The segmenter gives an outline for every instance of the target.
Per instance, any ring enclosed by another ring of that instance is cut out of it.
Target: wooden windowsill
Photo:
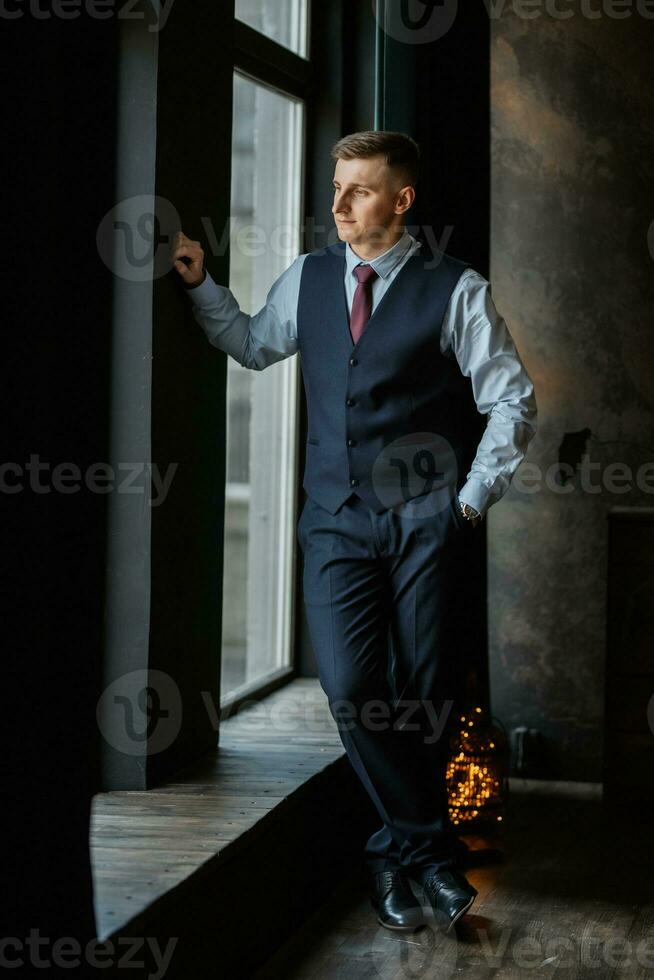
[[[344,758],[344,751],[318,679],[299,678],[261,700],[258,704],[222,721],[216,754],[189,770],[185,777],[148,791],[114,791],[97,794],[92,803],[90,843],[98,937],[105,940],[124,929],[192,876],[216,870],[216,865],[245,845],[264,823],[282,818],[293,797],[322,772]]]

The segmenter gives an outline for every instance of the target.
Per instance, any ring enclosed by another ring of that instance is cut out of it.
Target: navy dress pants
[[[305,609],[320,680],[348,757],[381,818],[382,826],[367,841],[364,858],[370,872],[400,867],[421,879],[433,869],[456,866],[467,849],[455,833],[448,816],[445,776],[450,737],[462,708],[457,699],[461,650],[457,643],[457,619],[461,614],[465,582],[455,573],[464,536],[475,532],[458,509],[458,498],[452,494],[428,516],[410,516],[404,505],[377,514],[359,497],[353,494],[334,515],[308,496],[298,522],[298,540],[304,556],[303,583]]]

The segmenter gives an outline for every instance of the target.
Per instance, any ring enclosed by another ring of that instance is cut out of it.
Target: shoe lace
[[[435,877],[430,877],[425,880],[423,885],[424,889],[433,900],[436,896],[441,887],[441,882]]]
[[[455,871],[449,870],[443,870],[438,874],[428,877],[424,883],[423,886],[433,899],[442,888],[452,888],[470,890],[467,881],[459,874]]]
[[[395,869],[390,869],[382,872],[378,880],[379,893],[385,896],[391,888],[395,887],[402,882],[401,876],[399,871]]]

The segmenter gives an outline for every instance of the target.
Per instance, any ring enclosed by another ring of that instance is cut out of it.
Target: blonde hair
[[[368,158],[379,154],[383,155],[388,166],[402,176],[403,183],[415,187],[419,179],[420,161],[420,152],[418,144],[409,136],[403,133],[379,130],[381,131],[362,131],[345,136],[332,147],[331,155],[334,160],[343,159]]]

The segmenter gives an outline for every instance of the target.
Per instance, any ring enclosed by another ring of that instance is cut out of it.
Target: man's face
[[[352,244],[373,244],[387,240],[389,230],[403,226],[402,214],[408,209],[413,198],[413,188],[402,187],[402,180],[387,165],[382,154],[368,158],[357,158],[349,160],[337,159],[334,175],[334,198],[332,210],[340,239]]]

